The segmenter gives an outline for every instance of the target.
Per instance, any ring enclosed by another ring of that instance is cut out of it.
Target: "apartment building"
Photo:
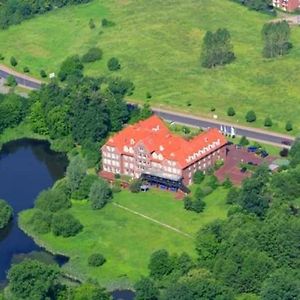
[[[273,6],[277,8],[281,9],[285,11],[291,12],[296,10],[296,9],[300,8],[300,0],[273,0]]]

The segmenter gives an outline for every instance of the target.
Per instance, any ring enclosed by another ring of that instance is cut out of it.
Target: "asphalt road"
[[[214,127],[221,128],[221,124],[224,131],[225,127],[228,133],[230,132],[231,124],[227,124],[225,125],[218,121],[210,119],[199,118],[178,113],[154,108],[153,111],[167,121],[184,124],[188,126],[193,126],[205,129],[207,128]],[[240,136],[245,136],[250,139],[268,143],[280,145],[284,146],[282,142],[287,141],[291,144],[294,140],[294,138],[280,134],[269,132],[265,132],[261,130],[253,128],[240,127],[235,124],[233,124],[235,131],[235,135]],[[18,84],[22,85],[31,89],[38,89],[41,87],[41,83],[34,81],[34,79],[30,80],[29,76],[23,77],[20,75],[13,74]],[[10,76],[9,70],[4,70],[0,68],[0,77],[6,78],[9,74]],[[130,103],[129,106],[133,106]]]
[[[41,86],[41,84],[26,78],[24,78],[21,76],[20,76],[13,74],[18,84],[19,84],[31,89],[39,89]],[[6,78],[10,75],[12,75],[8,72],[0,69],[0,77],[5,78]]]
[[[226,126],[226,132],[230,132],[232,126],[227,126],[221,123],[216,121],[211,120],[199,119],[195,117],[191,117],[171,112],[162,111],[158,109],[153,109],[153,111],[167,121],[184,124],[201,128],[208,129],[206,128],[216,127],[221,129],[221,124],[223,131]],[[241,128],[233,124],[234,129],[237,136],[245,136],[250,139],[264,142],[277,144],[283,146],[282,142],[285,141],[292,143],[294,139],[280,134],[263,132],[258,130],[252,129]]]

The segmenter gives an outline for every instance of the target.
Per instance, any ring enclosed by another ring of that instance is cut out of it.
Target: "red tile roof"
[[[170,132],[164,122],[157,116],[154,115],[145,120],[129,126],[113,136],[107,141],[106,145],[109,146],[116,147],[119,153],[128,155],[130,153],[124,151],[124,146],[130,147],[134,147],[137,143],[142,142],[143,144],[150,153],[162,154],[164,158],[178,162],[182,168],[184,168],[194,162],[227,144],[227,141],[217,128],[212,128],[200,134],[194,138],[188,141],[181,137]],[[202,149],[215,142],[215,147],[208,149],[203,153],[197,152]]]

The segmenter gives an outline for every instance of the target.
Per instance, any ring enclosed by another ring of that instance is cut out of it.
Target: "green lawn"
[[[215,114],[224,119],[229,119],[226,115],[227,108],[232,105],[238,114],[230,120],[244,124],[244,114],[252,108],[258,113],[258,119],[253,126],[262,127],[264,118],[268,115],[273,119],[273,130],[284,131],[285,122],[289,119],[295,124],[295,134],[300,126],[300,116],[295,108],[300,100],[300,74],[299,70],[300,48],[300,30],[297,26],[292,29],[292,40],[294,47],[288,56],[274,60],[264,60],[261,55],[262,48],[261,29],[264,23],[269,21],[271,17],[252,11],[229,0],[154,0],[150,2],[145,0],[136,1],[130,0],[94,0],[92,3],[60,9],[0,32],[0,52],[6,57],[4,63],[8,64],[10,56],[14,55],[19,61],[17,69],[21,70],[27,65],[36,76],[42,68],[49,72],[57,71],[60,63],[68,55],[85,53],[88,48],[97,45],[104,50],[103,60],[86,66],[86,72],[91,75],[107,74],[106,61],[113,56],[119,57],[123,69],[116,73],[133,80],[136,86],[135,93],[132,100],[145,101],[147,91],[152,94],[151,105],[159,105],[210,117]],[[237,60],[226,67],[213,70],[206,70],[200,67],[199,61],[202,39],[207,30],[215,30],[220,27],[227,27],[231,33]],[[116,23],[114,27],[101,28],[100,21],[103,17]],[[87,24],[92,17],[98,27],[92,31]],[[210,112],[211,107],[217,108],[214,113]],[[186,105],[189,100],[191,107]]]
[[[115,196],[114,202],[183,231],[192,235],[191,238],[121,208],[117,207],[111,203],[101,210],[93,212],[87,202],[74,202],[70,211],[83,223],[84,229],[81,233],[74,237],[66,239],[49,234],[34,236],[37,242],[53,252],[66,254],[71,257],[70,262],[63,268],[69,273],[82,279],[92,278],[109,287],[115,284],[121,284],[125,282],[132,282],[141,276],[147,274],[147,263],[152,252],[163,247],[173,253],[178,253],[185,251],[195,257],[194,242],[194,237],[199,228],[217,218],[226,219],[227,207],[225,203],[225,190],[220,188],[205,199],[207,206],[204,212],[200,214],[184,211],[182,202],[174,199],[174,194],[152,190],[146,193],[133,194],[125,190]],[[87,259],[89,255],[96,252],[103,253],[108,260],[101,268],[87,267]],[[20,225],[27,232],[32,235],[29,220],[34,210],[28,210],[20,214]]]

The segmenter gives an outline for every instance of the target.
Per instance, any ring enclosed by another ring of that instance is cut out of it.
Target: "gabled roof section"
[[[108,146],[116,147],[120,153],[129,154],[124,149],[125,145],[128,148],[133,147],[140,142],[144,145],[148,152],[153,153],[160,154],[165,158],[176,162],[183,168],[184,168],[203,157],[227,144],[227,141],[218,129],[212,128],[200,134],[191,140],[188,141],[181,137],[170,132],[164,122],[158,117],[158,116],[154,115],[149,118],[132,125],[130,125],[109,139],[106,144]]]

